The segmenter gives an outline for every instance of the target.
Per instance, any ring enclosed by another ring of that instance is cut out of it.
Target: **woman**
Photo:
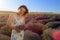
[[[23,5],[18,8],[18,12],[15,14],[8,15],[10,16],[9,17],[7,23],[10,29],[11,28],[12,29],[11,40],[23,40],[23,36],[25,35],[22,35],[24,32],[20,30],[23,30],[24,28],[25,27],[21,26],[25,24],[25,17],[27,13],[28,15],[28,10],[26,6],[24,5]],[[22,32],[22,34],[20,33]]]
[[[40,36],[36,33],[33,32],[29,30],[27,32],[27,28],[22,25],[25,25],[25,16],[28,14],[28,10],[26,6],[24,5],[20,6],[18,9],[18,13],[17,13],[13,15],[13,14],[9,16],[7,24],[8,24],[8,26],[12,29],[11,40],[36,40],[40,40]],[[35,38],[36,38],[37,39],[35,39]]]

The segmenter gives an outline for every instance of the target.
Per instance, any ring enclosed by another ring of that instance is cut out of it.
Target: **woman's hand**
[[[20,25],[15,28],[17,28],[21,30],[24,30],[24,25]]]
[[[22,30],[24,30],[24,25],[21,25],[16,27],[16,31],[19,32]]]
[[[15,30],[18,32],[22,31],[21,30],[17,28]]]

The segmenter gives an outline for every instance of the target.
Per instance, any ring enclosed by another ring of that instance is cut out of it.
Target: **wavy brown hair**
[[[24,15],[28,14],[28,9],[25,5],[21,5],[18,9],[18,10],[23,7],[26,11],[24,14]]]

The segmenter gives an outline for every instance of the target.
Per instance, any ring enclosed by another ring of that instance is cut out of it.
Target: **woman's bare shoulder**
[[[13,15],[15,14],[9,14],[8,20],[9,19],[13,18]]]
[[[9,14],[9,17],[14,17],[12,16],[16,14]]]
[[[13,14],[9,14],[9,17],[13,16]]]

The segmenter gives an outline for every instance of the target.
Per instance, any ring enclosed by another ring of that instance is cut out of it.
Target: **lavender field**
[[[46,11],[45,13],[43,12],[38,13],[40,12],[32,12],[27,15],[25,20],[26,22],[25,26],[29,28],[26,30],[31,30],[36,33],[39,34],[40,37],[43,37],[39,39],[44,40],[50,40],[52,38],[49,36],[46,35],[51,35],[52,31],[53,31],[55,30],[49,28],[55,28],[53,27],[57,28],[58,27],[59,29],[60,25],[60,14],[47,13]],[[0,12],[0,40],[12,40],[10,39],[11,37],[11,29],[8,28],[6,24],[7,22],[7,20],[10,14],[14,14],[16,12]]]

